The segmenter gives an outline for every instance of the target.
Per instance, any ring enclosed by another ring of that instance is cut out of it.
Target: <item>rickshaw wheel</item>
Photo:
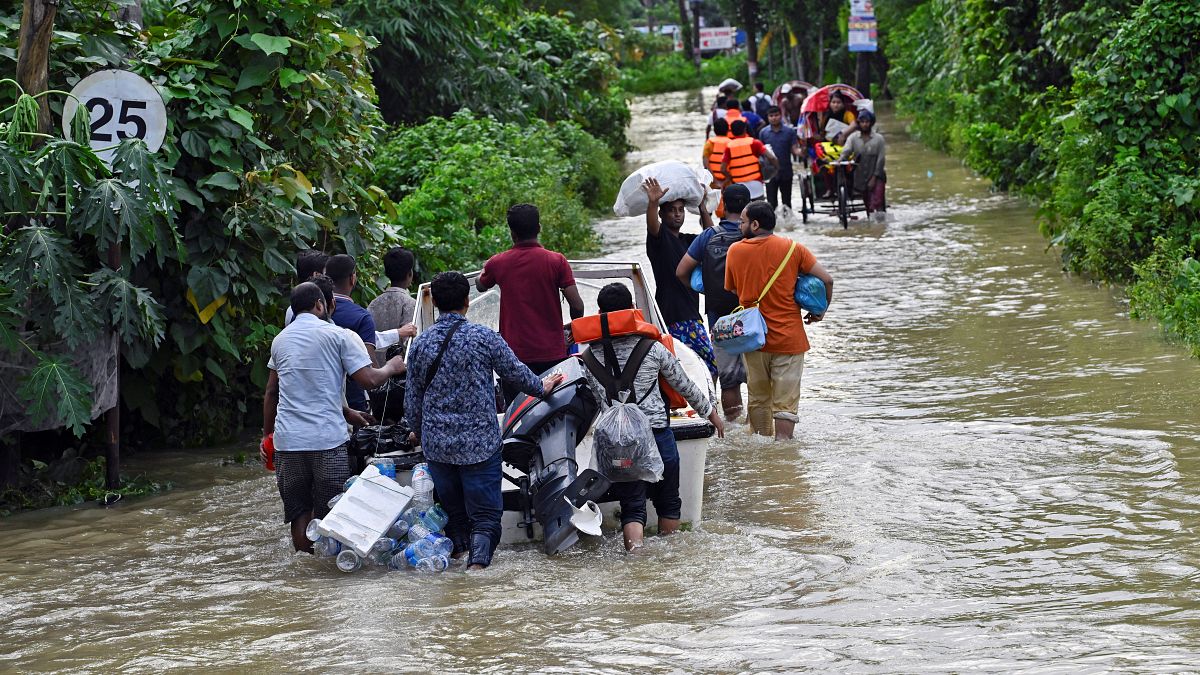
[[[849,206],[847,188],[843,180],[837,187],[838,213],[839,220],[844,229],[848,229],[849,215]]]

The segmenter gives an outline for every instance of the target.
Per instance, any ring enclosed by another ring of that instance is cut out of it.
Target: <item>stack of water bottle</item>
[[[321,522],[318,518],[310,522],[307,531],[308,538],[314,542],[314,553],[319,557],[335,557],[337,568],[346,573],[357,571],[367,565],[381,566],[393,570],[415,569],[422,572],[438,573],[447,569],[453,544],[443,533],[449,516],[441,506],[433,502],[433,481],[426,464],[420,463],[413,468],[410,486],[415,494],[409,506],[374,545],[365,558],[335,538],[321,535],[316,531]],[[380,458],[372,461],[383,475],[395,478],[395,468],[390,459]],[[353,476],[347,480],[344,490],[349,490],[359,476]],[[343,495],[337,495],[329,501],[330,509]]]

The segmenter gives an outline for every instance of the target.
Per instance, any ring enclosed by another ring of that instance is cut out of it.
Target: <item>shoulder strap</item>
[[[604,388],[609,404],[619,399],[620,392],[627,391],[633,392],[633,385],[636,375],[648,353],[655,343],[652,339],[643,337],[633,349],[624,367],[620,367],[612,350],[611,339],[605,346],[607,364],[601,364],[592,351],[592,347],[587,348],[580,354],[584,364]],[[638,402],[648,397],[649,391]]]
[[[785,267],[796,247],[796,242],[791,242],[788,252],[784,259],[780,264],[758,297],[755,304],[760,303],[783,271]]]
[[[455,323],[448,331],[441,344],[433,362],[426,373],[424,387],[427,389],[432,382],[438,371],[442,362],[444,354],[452,337],[466,321],[464,320]]]

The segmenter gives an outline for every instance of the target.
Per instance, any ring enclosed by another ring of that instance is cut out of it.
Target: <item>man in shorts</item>
[[[736,293],[742,306],[753,306],[781,265],[783,269],[758,305],[767,325],[766,343],[762,349],[744,354],[747,377],[748,404],[747,415],[751,432],[780,440],[791,439],[796,424],[805,353],[810,348],[804,325],[820,321],[824,316],[810,313],[803,317],[794,297],[795,281],[800,274],[812,274],[824,282],[828,299],[832,299],[833,279],[808,248],[774,233],[776,219],[774,211],[766,202],[753,202],[742,211],[740,226],[744,239],[732,245],[727,252],[725,288]]]
[[[292,291],[290,302],[295,319],[272,340],[268,382],[263,403],[264,438],[273,436],[277,484],[284,508],[284,522],[289,523],[295,550],[312,551],[305,533],[310,520],[328,514],[328,500],[341,492],[350,472],[346,447],[350,437],[348,425],[362,426],[371,422],[369,417],[344,405],[344,384],[347,377],[368,390],[382,385],[389,377],[406,372],[400,356],[389,361],[381,368],[374,368],[362,343],[353,334],[327,321],[333,305],[316,283],[303,282]]]
[[[700,266],[704,283],[705,308],[710,334],[712,326],[721,316],[731,313],[738,305],[738,298],[724,288],[726,253],[732,244],[742,238],[737,215],[750,203],[750,191],[744,184],[734,184],[725,188],[722,194],[727,216],[714,227],[706,229],[692,242],[676,269],[677,278],[682,282],[690,284],[690,277],[695,267]],[[727,421],[737,420],[742,407],[740,386],[747,381],[742,355],[733,354],[714,344],[714,348],[724,414]]]

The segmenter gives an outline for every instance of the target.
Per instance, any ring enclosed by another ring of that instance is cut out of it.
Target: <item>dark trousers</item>
[[[622,526],[635,521],[644,525],[647,519],[646,504],[647,498],[653,503],[660,519],[680,519],[682,503],[679,493],[680,475],[680,458],[673,431],[669,428],[654,430],[656,445],[665,465],[662,479],[654,483],[641,481],[614,483],[606,496],[620,501]]]
[[[428,465],[438,497],[449,518],[445,531],[454,546],[454,554],[464,551],[469,551],[468,564],[490,565],[496,545],[500,542],[503,505],[501,490],[501,453],[498,449],[490,458],[476,464],[459,465],[429,460]]]
[[[562,359],[550,361],[521,361],[537,375],[540,375],[560,363]],[[501,385],[505,407],[511,404],[520,392],[521,393],[520,389],[506,380],[502,380]]]
[[[767,200],[772,208],[778,207],[778,199],[781,195],[783,204],[791,208],[792,204],[792,189],[793,185],[792,174],[788,173],[787,175],[777,174],[775,178],[766,183],[766,190]]]

